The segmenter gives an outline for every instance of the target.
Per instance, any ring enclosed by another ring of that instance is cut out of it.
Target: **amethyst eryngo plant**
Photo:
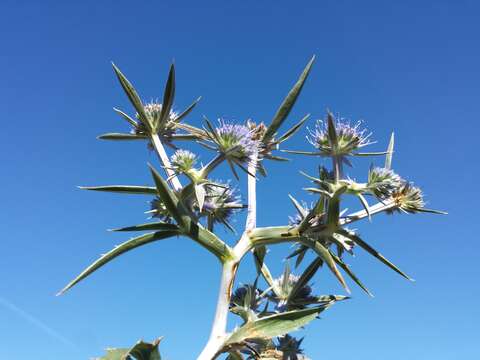
[[[198,100],[181,113],[172,111],[175,92],[175,70],[171,66],[162,102],[144,104],[132,85],[114,64],[114,70],[122,87],[134,108],[134,115],[114,109],[130,126],[130,132],[103,134],[99,139],[114,140],[145,140],[156,153],[166,174],[166,179],[151,165],[152,186],[115,185],[82,188],[90,190],[150,196],[151,222],[117,229],[113,231],[144,233],[121,244],[99,258],[63,289],[63,293],[110,261],[128,251],[155,241],[183,236],[188,237],[214,255],[222,266],[221,281],[216,312],[209,340],[197,359],[208,360],[224,356],[231,360],[248,359],[307,359],[301,345],[302,341],[289,334],[306,325],[335,303],[348,298],[342,295],[316,295],[311,285],[312,278],[323,267],[327,268],[349,293],[348,286],[341,271],[366,292],[371,293],[348,266],[346,257],[359,247],[405,278],[410,279],[407,275],[361,238],[357,232],[350,228],[353,223],[380,213],[442,213],[426,208],[421,190],[392,171],[393,133],[387,150],[382,152],[365,152],[364,148],[372,143],[370,134],[361,123],[353,124],[328,112],[325,119],[318,121],[307,138],[314,151],[283,151],[321,159],[317,176],[302,173],[313,185],[304,189],[316,199],[309,205],[290,196],[297,213],[283,226],[256,227],[256,193],[257,173],[266,176],[267,161],[286,161],[278,153],[281,144],[293,136],[308,119],[307,115],[282,135],[278,134],[303,87],[313,64],[312,58],[268,125],[249,121],[241,125],[221,120],[216,125],[205,118],[202,128],[185,123],[184,119],[194,108]],[[295,244],[294,250],[288,257],[295,260],[295,268],[299,269],[308,251],[314,259],[297,274],[292,272],[288,263],[282,275],[275,279],[265,261],[268,246],[281,243]],[[152,343],[139,342],[132,348],[110,349],[104,359],[159,359],[159,339]],[[352,159],[359,156],[385,156],[384,167],[370,167],[366,182],[357,182],[344,174],[344,168],[352,166]],[[226,162],[236,179],[245,172],[248,184],[247,205],[243,203],[233,182],[211,178],[214,170]],[[239,262],[250,252],[253,256],[258,276],[252,284],[241,285],[234,291]],[[236,232],[231,220],[247,207],[247,222],[235,244],[229,244],[215,231],[219,225]],[[198,156],[183,145],[188,141],[200,144],[213,152],[212,160],[205,165],[199,165]],[[362,210],[351,213],[342,207],[342,200],[348,196],[357,197]],[[227,329],[227,317],[230,312],[240,317],[242,324],[234,329]],[[169,158],[164,145],[175,150]]]

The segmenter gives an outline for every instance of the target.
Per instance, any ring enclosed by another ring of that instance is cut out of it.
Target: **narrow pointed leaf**
[[[359,193],[358,192],[357,196],[365,210],[368,215],[369,220],[371,221],[371,215],[369,205],[367,201],[363,195]]]
[[[392,160],[394,148],[395,137],[393,131],[390,138],[389,146],[388,144],[387,152],[385,160],[385,166],[383,166],[387,169],[391,169],[392,165]]]
[[[165,125],[169,117],[170,113],[173,103],[175,95],[175,68],[173,63],[170,68],[169,73],[168,79],[165,87],[163,100],[162,105],[161,113],[158,124],[154,124],[155,129],[157,130]]]
[[[288,130],[279,138],[277,142],[280,143],[281,143],[287,140],[295,134],[303,125],[309,118],[310,116],[310,114],[308,114],[303,118],[296,124]]]
[[[316,241],[312,241],[307,244],[323,259],[331,271],[339,281],[346,291],[350,294],[350,291],[343,277],[337,268],[335,262],[327,248],[324,247],[320,242]]]
[[[396,266],[388,260],[381,254],[364,241],[358,236],[350,232],[343,229],[339,229],[338,232],[343,235],[349,238],[353,241],[359,246],[390,268],[405,278],[409,280],[413,280]]]
[[[162,230],[170,230],[179,231],[178,225],[162,222],[151,222],[153,223],[148,223],[131,226],[127,227],[112,229],[109,231],[119,232],[140,231]]]
[[[138,94],[131,83],[129,81],[116,65],[112,63],[113,68],[118,79],[122,87],[130,101],[139,115],[142,122],[147,126],[151,125],[148,117],[145,112],[143,104]]]
[[[267,142],[273,137],[289,114],[295,103],[298,97],[309,74],[312,66],[316,56],[313,56],[305,68],[294,86],[283,101],[276,113],[271,123],[268,127],[266,132],[262,140],[263,142]]]
[[[88,267],[77,277],[72,281],[63,289],[57,295],[61,295],[85,278],[103,266],[117,257],[131,250],[155,241],[162,240],[173,236],[180,235],[179,231],[173,230],[168,231],[162,231],[150,233],[133,238],[117,246],[112,250],[102,256]]]
[[[201,99],[201,97],[198,97],[191,105],[186,108],[183,112],[178,115],[175,119],[176,122],[180,122],[184,118],[194,109],[197,104]]]
[[[113,108],[114,111],[118,113],[121,117],[129,123],[135,128],[138,125],[137,122],[124,112],[116,108]]]
[[[177,222],[180,225],[184,225],[184,219],[181,217],[188,214],[177,197],[170,188],[167,183],[155,169],[150,165],[149,165],[151,173],[157,188],[158,194],[163,203],[170,214]]]
[[[105,192],[121,193],[126,194],[130,194],[153,195],[157,195],[157,191],[156,187],[141,186],[125,185],[111,185],[107,186],[82,186],[78,188],[85,190]]]
[[[330,145],[334,150],[337,148],[338,144],[337,134],[335,126],[335,121],[333,116],[329,111],[327,115],[328,129],[328,137],[330,144]]]
[[[332,256],[335,261],[347,274],[360,288],[366,292],[369,296],[374,297],[374,296],[368,289],[352,271],[348,265],[342,261],[339,257],[332,253],[331,254]]]
[[[294,299],[298,293],[304,286],[308,285],[309,282],[321,266],[322,266],[323,262],[322,258],[318,257],[316,257],[304,271],[298,280],[295,284],[292,290],[289,295],[289,299]]]
[[[97,139],[102,140],[143,140],[147,139],[147,137],[143,135],[134,134],[128,133],[107,133],[98,136]]]

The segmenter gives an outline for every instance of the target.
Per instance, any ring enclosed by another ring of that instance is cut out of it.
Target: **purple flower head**
[[[222,120],[219,120],[220,126],[215,129],[215,134],[211,136],[212,140],[216,143],[221,152],[227,155],[227,158],[235,159],[238,161],[245,163],[250,163],[257,157],[259,149],[259,141],[253,139],[252,132],[248,127],[244,125],[228,123]]]
[[[306,137],[308,141],[321,152],[328,156],[335,155],[351,155],[353,151],[357,150],[372,143],[369,139],[371,135],[366,129],[361,129],[362,122],[359,121],[353,125],[347,120],[340,118],[335,121],[335,128],[337,136],[337,140],[338,144],[336,149],[332,149],[328,132],[328,122],[323,120],[317,121],[314,131],[310,130],[310,135]]]
[[[278,351],[282,352],[282,359],[295,360],[308,360],[303,354],[303,349],[300,348],[303,338],[297,339],[287,334],[287,335],[278,338],[278,343],[276,347]]]
[[[229,184],[223,184],[217,181],[217,183],[206,186],[206,195],[201,215],[207,216],[211,216],[215,222],[225,223],[229,221],[236,212],[243,208],[240,197],[237,193],[236,189],[229,186]]]

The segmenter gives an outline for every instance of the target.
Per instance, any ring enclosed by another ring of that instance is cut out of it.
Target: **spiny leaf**
[[[112,63],[113,68],[118,79],[121,85],[127,96],[139,115],[141,121],[147,126],[151,126],[150,120],[146,114],[144,108],[143,104],[138,94],[131,83],[129,81],[116,65]]]
[[[108,133],[97,136],[97,139],[102,140],[144,140],[148,138],[144,135],[135,134],[127,133]]]
[[[414,281],[396,266],[388,260],[381,254],[364,241],[358,236],[349,231],[342,229],[337,230],[337,232],[344,236],[349,238],[366,251],[396,272],[405,278],[409,280]]]
[[[278,139],[278,143],[281,143],[287,140],[297,132],[308,119],[310,116],[310,114],[308,114],[303,118],[296,124],[287,131]]]
[[[335,261],[359,287],[365,291],[369,296],[374,297],[374,296],[368,289],[352,271],[348,265],[342,261],[339,257],[332,253],[331,254],[332,256]]]
[[[318,241],[311,241],[306,244],[314,250],[325,262],[329,268],[347,292],[350,293],[350,291],[343,277],[337,268],[333,258],[327,248],[326,248]]]
[[[165,87],[164,94],[159,122],[158,124],[154,124],[155,129],[157,130],[165,125],[169,117],[170,113],[173,103],[175,95],[175,68],[173,63],[170,68],[169,73],[168,79]]]
[[[179,122],[185,117],[194,109],[197,104],[201,99],[201,97],[198,97],[191,105],[186,108],[183,112],[178,115],[175,119],[176,122]],[[198,130],[200,130],[199,128]]]
[[[153,178],[156,185],[159,196],[169,213],[177,222],[181,226],[184,222],[182,216],[187,215],[187,213],[182,204],[177,197],[169,187],[165,180],[161,176],[150,164],[149,166],[150,170]]]
[[[84,186],[78,187],[83,190],[120,193],[127,194],[132,194],[153,195],[157,195],[157,189],[154,187],[141,186],[125,185],[111,185],[107,186],[90,186],[92,187]]]
[[[133,238],[117,246],[112,250],[102,256],[88,267],[56,295],[61,295],[85,278],[104,265],[121,255],[131,250],[149,243],[168,238],[173,236],[180,235],[179,231],[173,230],[163,231],[150,233]]]
[[[124,112],[116,108],[113,108],[114,111],[118,113],[121,117],[129,123],[135,128],[138,126],[137,122]]]
[[[283,101],[276,113],[271,123],[263,137],[262,141],[267,142],[273,137],[284,121],[287,117],[294,105],[298,97],[309,74],[312,66],[316,56],[313,56],[305,68],[294,86]]]
[[[328,304],[300,310],[297,310],[271,315],[252,322],[247,323],[232,333],[225,343],[226,346],[241,343],[247,339],[254,338],[266,338],[268,339],[286,334],[296,330],[299,328],[304,326],[314,319],[323,311],[330,306]]]
[[[394,148],[394,141],[395,141],[394,137],[394,133],[392,132],[390,139],[389,146],[388,144],[387,152],[385,160],[385,166],[383,166],[387,169],[391,169],[392,164],[392,160]]]
[[[154,222],[152,223],[148,223],[131,226],[127,227],[112,229],[110,231],[118,232],[137,231],[159,230],[175,230],[179,231],[178,225],[162,222]]]
[[[195,194],[197,202],[199,209],[199,211],[202,211],[206,195],[206,193],[205,189],[203,185],[195,185],[194,190],[195,188]]]
[[[298,280],[295,284],[292,290],[289,295],[289,299],[294,299],[298,293],[304,286],[308,285],[308,283],[312,278],[321,266],[322,266],[323,262],[322,258],[318,257],[316,257],[304,271]]]
[[[327,115],[328,131],[328,137],[330,144],[331,148],[335,151],[337,149],[338,143],[337,134],[335,126],[335,121],[333,116],[329,111]]]

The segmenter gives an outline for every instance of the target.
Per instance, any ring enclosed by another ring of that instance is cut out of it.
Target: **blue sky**
[[[197,245],[185,239],[168,240],[134,251],[116,260],[60,298],[53,296],[62,286],[99,255],[127,237],[105,232],[107,228],[144,222],[148,199],[81,192],[75,186],[117,183],[150,184],[146,163],[157,161],[141,143],[106,143],[94,138],[104,132],[126,130],[126,124],[111,111],[113,106],[131,110],[111,70],[110,61],[115,61],[130,78],[146,101],[160,97],[170,62],[174,59],[177,69],[176,108],[181,109],[201,94],[203,99],[188,121],[200,126],[202,115],[243,121],[248,118],[269,122],[283,97],[313,53],[318,59],[287,126],[309,112],[313,119],[322,117],[327,108],[353,120],[363,119],[378,141],[371,150],[384,150],[391,130],[397,135],[394,169],[423,188],[430,206],[450,212],[446,218],[429,215],[378,217],[357,227],[368,240],[418,281],[409,283],[360,251],[350,263],[377,297],[370,299],[352,284],[353,299],[334,307],[310,326],[304,345],[312,359],[453,359],[478,357],[479,292],[475,226],[479,171],[477,165],[480,64],[478,1],[314,1],[308,2],[250,1],[236,2],[92,1],[72,2],[4,0],[0,8],[0,106],[2,113],[1,169],[0,346],[0,359],[79,360],[101,354],[104,347],[130,345],[140,338],[148,340],[164,335],[163,352],[167,359],[193,359],[208,338],[218,283],[219,264]],[[259,184],[259,225],[283,225],[293,212],[287,193],[311,200],[301,189],[307,184],[297,170],[314,172],[318,159],[294,157],[291,165],[270,164],[268,177]],[[329,273],[323,270],[315,279],[315,289],[321,293],[343,293]],[[276,247],[268,257],[277,275],[289,247]],[[304,131],[288,144],[289,148],[308,149]],[[362,160],[351,175],[364,178],[369,163]],[[240,281],[251,281],[248,260],[240,271]],[[222,232],[230,242],[235,238]]]

